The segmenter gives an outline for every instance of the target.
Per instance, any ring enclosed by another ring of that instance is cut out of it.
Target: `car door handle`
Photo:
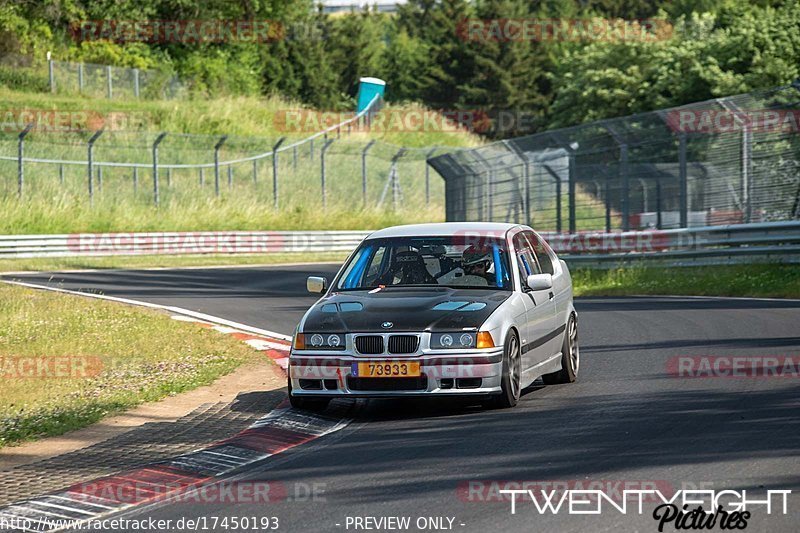
[[[554,292],[550,291],[548,295],[550,300],[553,300],[554,298]]]

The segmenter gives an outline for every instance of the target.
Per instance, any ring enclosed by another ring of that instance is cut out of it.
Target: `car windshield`
[[[360,290],[384,287],[438,286],[464,288],[511,290],[507,247],[505,241],[499,238],[450,236],[446,237],[410,237],[366,240],[351,258],[339,279],[336,286],[338,290]]]

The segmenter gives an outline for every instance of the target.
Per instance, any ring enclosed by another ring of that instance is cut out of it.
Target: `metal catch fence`
[[[791,85],[752,93],[550,131],[432,157],[429,162],[445,180],[447,221],[487,221],[524,222],[542,231],[575,232],[588,230],[623,231],[649,228],[665,229],[800,219],[800,80]]]

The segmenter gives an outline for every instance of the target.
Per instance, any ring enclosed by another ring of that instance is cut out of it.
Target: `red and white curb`
[[[196,486],[222,481],[244,467],[344,428],[351,422],[347,416],[350,406],[333,403],[325,413],[313,413],[292,409],[287,400],[238,434],[200,449],[142,467],[95,479],[0,509],[0,528],[0,532],[22,531],[27,532],[57,531],[79,527],[83,523],[144,504],[154,503]],[[32,284],[1,280],[7,283],[165,310],[173,313],[172,319],[190,322],[233,336],[265,354],[286,373],[291,337],[180,308]]]

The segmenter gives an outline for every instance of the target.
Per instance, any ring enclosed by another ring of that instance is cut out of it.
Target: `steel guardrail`
[[[641,262],[665,264],[715,264],[729,262],[800,261],[800,221],[746,224],[665,230],[634,231],[613,233],[581,232],[570,234],[541,232],[543,236],[557,253],[571,265],[590,268],[604,268]],[[0,235],[0,258],[66,257],[132,255],[238,254],[351,251],[371,232],[362,231],[226,231],[56,234],[52,235]]]

